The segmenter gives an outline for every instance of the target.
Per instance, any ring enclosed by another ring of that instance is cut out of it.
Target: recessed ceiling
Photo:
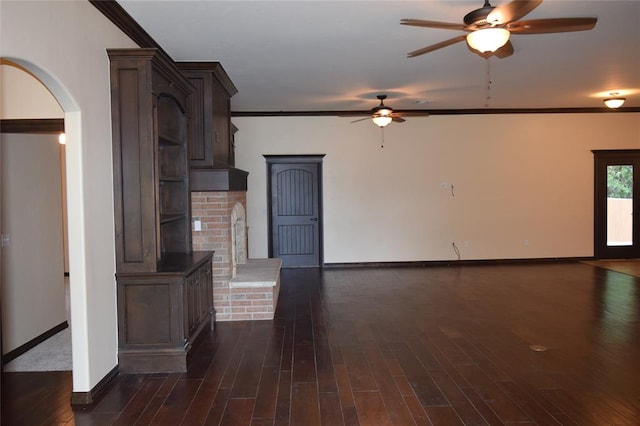
[[[524,18],[596,17],[598,21],[594,30],[569,33],[526,35],[511,35],[515,53],[507,58],[486,60],[471,52],[463,42],[411,59],[405,58],[408,52],[459,35],[461,31],[400,26],[402,17],[458,23],[469,12],[482,6],[483,0],[437,1],[269,1],[220,1],[118,0],[119,4],[177,61],[220,61],[239,91],[232,99],[232,111],[327,111],[368,109],[377,105],[376,94],[388,94],[387,103],[396,109],[558,108],[603,107],[602,99],[615,90],[628,98],[625,107],[640,107],[640,1],[547,0]],[[490,4],[497,6],[507,1],[495,0]]]

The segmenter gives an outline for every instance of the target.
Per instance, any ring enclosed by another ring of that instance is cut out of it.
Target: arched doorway
[[[86,256],[84,244],[84,203],[82,169],[82,148],[81,113],[78,104],[67,90],[56,77],[32,62],[20,58],[4,57],[0,59],[1,64],[18,68],[31,75],[42,83],[57,101],[64,113],[64,126],[66,138],[65,157],[66,192],[66,206],[68,214],[68,225],[67,232],[68,236],[69,280],[70,294],[69,307],[73,324],[72,330],[73,364],[73,374],[74,388],[83,387],[89,376],[87,358],[88,344],[86,308]]]

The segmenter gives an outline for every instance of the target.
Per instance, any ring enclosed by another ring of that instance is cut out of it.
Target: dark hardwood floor
[[[3,373],[2,425],[179,425],[219,424],[226,425],[504,425],[585,425],[640,424],[640,278],[579,263],[555,263],[551,264],[355,269],[283,269],[282,288],[275,321],[218,323],[215,331],[204,336],[194,350],[190,370],[183,374],[119,375],[106,393],[94,406],[82,410],[70,408],[71,378],[70,373]],[[544,351],[531,350],[531,345],[541,345]]]

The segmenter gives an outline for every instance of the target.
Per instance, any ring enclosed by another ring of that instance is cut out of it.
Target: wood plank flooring
[[[603,268],[623,273],[637,277],[640,277],[640,259],[622,259],[620,260],[604,260],[582,261],[584,263]]]
[[[640,278],[580,263],[552,263],[531,265],[501,265],[410,268],[284,269],[276,319],[272,321],[221,323],[197,343],[187,374],[119,375],[105,395],[91,408],[72,410],[69,404],[71,381],[70,373],[3,373],[2,425],[332,425],[640,425]],[[544,346],[544,351],[532,351],[531,345]]]

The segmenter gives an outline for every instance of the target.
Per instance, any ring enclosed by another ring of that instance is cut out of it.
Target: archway
[[[73,367],[73,389],[86,388],[89,376],[87,319],[86,286],[87,279],[86,268],[85,232],[83,183],[82,174],[82,139],[81,112],[78,104],[67,90],[56,77],[34,63],[20,58],[10,57],[1,57],[0,64],[14,66],[30,74],[42,83],[49,91],[57,101],[64,112],[64,123],[66,138],[65,160],[66,188],[66,204],[68,216],[68,247],[69,261],[70,311],[73,325],[72,329]]]

